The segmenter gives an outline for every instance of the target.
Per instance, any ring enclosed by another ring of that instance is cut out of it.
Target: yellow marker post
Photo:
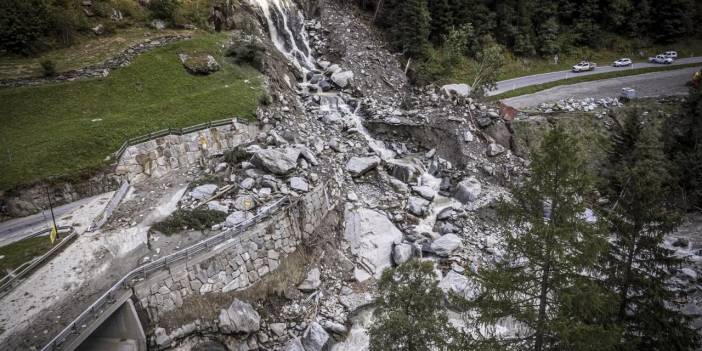
[[[52,245],[53,245],[57,238],[57,229],[55,225],[52,225],[50,236],[50,240]]]

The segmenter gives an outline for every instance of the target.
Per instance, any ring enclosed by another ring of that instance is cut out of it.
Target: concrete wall
[[[172,266],[168,272],[164,272],[136,285],[133,290],[139,306],[146,311],[151,322],[156,324],[162,314],[182,306],[184,298],[192,294],[206,294],[216,292],[225,292],[245,289],[256,283],[264,276],[277,268],[280,260],[297,249],[298,245],[309,236],[323,220],[329,210],[333,209],[339,196],[339,191],[328,184],[317,187],[302,197],[300,201],[286,209],[280,211],[269,219],[245,233],[226,242],[216,249],[192,259],[188,263]]]
[[[119,161],[115,170],[115,174],[125,176],[132,182],[138,182],[150,177],[159,178],[170,171],[197,165],[205,157],[222,153],[235,147],[252,141],[261,130],[255,125],[241,123],[234,119],[231,124],[198,131],[183,135],[169,135],[128,147]]]

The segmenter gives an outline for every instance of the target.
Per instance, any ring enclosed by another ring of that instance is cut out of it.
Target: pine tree
[[[611,302],[614,297],[592,279],[602,249],[606,246],[606,242],[595,225],[585,220],[582,215],[586,209],[583,198],[591,189],[584,162],[580,156],[575,141],[559,127],[547,134],[538,153],[534,154],[531,169],[531,177],[520,187],[513,191],[513,201],[503,205],[503,213],[508,224],[514,228],[506,237],[506,255],[495,267],[482,270],[476,277],[481,287],[479,296],[473,303],[480,313],[479,324],[489,326],[506,317],[511,317],[524,328],[514,338],[502,340],[521,350],[611,350],[618,340],[619,331],[607,324],[612,315]]]
[[[702,208],[702,162],[702,87],[697,88],[692,87],[688,98],[679,114],[667,120],[666,132],[666,152],[673,161],[673,171],[679,190],[675,193],[682,194],[682,205],[687,208]]]
[[[670,289],[667,284],[671,275],[683,261],[673,255],[673,251],[662,247],[664,236],[676,227],[678,216],[666,207],[672,179],[668,172],[669,166],[663,150],[659,129],[651,119],[646,119],[640,111],[632,110],[626,114],[624,122],[616,129],[610,153],[606,188],[604,192],[613,202],[612,208],[605,214],[614,236],[605,269],[609,286],[618,296],[616,321],[624,328],[624,344],[634,350],[694,350],[699,344],[699,335],[689,327],[689,319],[673,307],[682,296]]]
[[[549,17],[547,20],[540,24],[538,33],[538,39],[537,41],[539,49],[540,54],[544,56],[548,56],[556,54],[559,52],[558,38],[559,26],[557,20],[553,17]]]
[[[407,56],[411,57],[420,58],[424,56],[429,45],[430,23],[430,16],[426,0],[407,0],[402,4],[397,6],[394,12],[395,23],[391,24],[390,32],[393,38],[395,45],[401,49]]]
[[[651,2],[653,18],[652,19],[652,25],[647,33],[657,40],[668,42],[694,33],[694,24],[693,19],[696,9],[694,0],[668,0],[666,1],[655,1]]]
[[[463,336],[449,323],[444,303],[444,296],[442,291],[438,288],[433,264],[429,262],[422,262],[418,260],[412,260],[394,269],[385,270],[378,284],[380,295],[376,302],[375,320],[369,331],[371,351],[400,350],[412,351],[429,350],[461,350],[464,345]]]
[[[434,43],[439,44],[443,43],[443,38],[448,35],[453,25],[453,20],[450,6],[448,0],[430,0],[428,1],[431,20],[431,38]]]

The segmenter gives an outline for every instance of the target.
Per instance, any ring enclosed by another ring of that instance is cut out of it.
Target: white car
[[[669,64],[673,63],[674,59],[667,57],[664,54],[660,54],[654,57],[649,57],[649,62],[651,63],[664,64]]]
[[[631,59],[629,58],[621,58],[621,59],[614,61],[613,66],[616,67],[622,67],[631,66],[633,63]]]
[[[665,57],[670,58],[674,60],[678,58],[678,53],[675,51],[668,51],[664,53],[664,55]]]
[[[596,63],[594,63],[586,61],[582,61],[572,67],[572,71],[575,72],[594,71],[596,68]]]

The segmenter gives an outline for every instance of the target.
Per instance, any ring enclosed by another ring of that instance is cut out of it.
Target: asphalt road
[[[687,94],[689,89],[686,84],[700,67],[690,67],[677,70],[649,73],[580,83],[556,87],[531,94],[502,100],[508,105],[518,109],[537,106],[542,103],[550,103],[569,98],[581,99],[591,97],[595,98],[608,97],[618,97],[621,93],[621,88],[628,87],[635,89],[638,97],[648,97],[682,95]]]
[[[47,209],[39,213],[25,217],[14,219],[0,223],[0,246],[4,246],[11,243],[19,240],[37,231],[50,227],[51,219],[51,212]],[[105,193],[92,197],[86,198],[60,206],[54,208],[54,215],[58,223],[60,218],[76,209],[89,203],[101,197],[105,197]]]
[[[630,67],[612,67],[610,63],[601,63],[595,71],[576,73],[571,72],[570,70],[553,72],[516,78],[497,82],[497,90],[491,91],[486,95],[491,96],[496,95],[520,88],[547,83],[579,76],[600,74],[619,71],[644,68],[653,67],[661,67],[690,64],[693,63],[702,63],[702,57],[694,57],[690,58],[682,58],[669,65],[646,63],[635,63]]]

